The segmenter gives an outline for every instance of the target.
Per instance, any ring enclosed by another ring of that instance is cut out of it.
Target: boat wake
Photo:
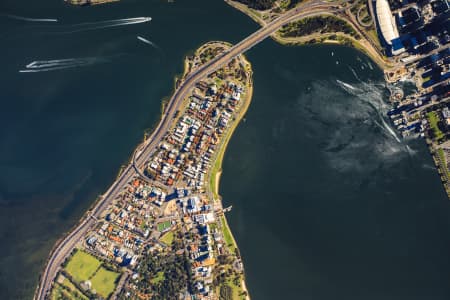
[[[401,141],[398,137],[393,129],[388,125],[384,119],[385,118],[381,118],[382,123],[383,127],[386,131],[389,134],[393,137],[394,137],[397,142],[400,143],[401,143]],[[409,148],[408,144],[407,147],[408,148]]]
[[[19,70],[20,73],[29,73],[44,72],[60,70],[79,67],[88,66],[95,64],[108,62],[109,60],[103,57],[87,57],[83,58],[70,58],[64,59],[46,60],[34,61],[26,65],[26,69]]]
[[[144,43],[145,43],[152,46],[153,47],[158,50],[160,50],[160,47],[159,47],[154,43],[147,39],[140,36],[137,36],[137,39],[143,42]]]
[[[359,90],[359,89],[355,87],[348,83],[342,82],[344,81],[336,80],[336,81],[340,86],[345,88],[347,92],[349,90],[355,91]]]
[[[306,131],[314,135],[320,135],[326,137],[321,150],[332,168],[340,172],[355,171],[364,173],[368,171],[375,172],[381,167],[388,167],[405,158],[415,154],[408,141],[401,138],[390,124],[386,116],[390,106],[386,101],[388,95],[384,83],[380,82],[361,81],[348,83],[340,80],[333,81],[317,82],[312,84],[312,88],[303,94],[298,101],[298,109],[302,110],[301,115],[306,120],[302,124]]]
[[[32,18],[20,16],[9,14],[0,14],[0,16],[2,16],[13,19],[22,21],[33,22],[58,22],[58,19],[54,19],[36,18]]]
[[[131,18],[111,20],[94,22],[88,22],[70,25],[68,27],[67,31],[56,32],[61,34],[74,33],[101,29],[113,27],[124,26],[143,23],[152,21],[152,17],[137,17],[135,18]]]

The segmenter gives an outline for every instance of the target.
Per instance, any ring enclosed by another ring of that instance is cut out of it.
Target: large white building
[[[389,46],[393,46],[393,40],[399,39],[399,35],[395,20],[392,14],[389,4],[387,0],[376,0],[376,15],[379,27],[382,35],[384,39]],[[392,49],[392,54],[396,55],[404,51],[402,47],[401,49]]]

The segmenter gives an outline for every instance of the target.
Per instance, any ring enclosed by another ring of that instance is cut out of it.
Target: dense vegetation
[[[275,0],[236,0],[246,5],[251,8],[259,10],[264,10],[268,9],[272,7]]]
[[[290,0],[290,2],[287,8],[289,9],[293,8],[299,3],[304,0]]]
[[[158,257],[151,255],[147,256],[142,262],[139,269],[142,279],[140,280],[138,285],[140,290],[146,294],[151,294],[153,299],[177,299],[179,294],[187,289],[187,281],[188,279],[186,267],[187,262],[184,255],[169,254]]]
[[[232,288],[228,285],[223,285],[220,287],[220,291],[219,298],[221,300],[233,300],[233,293]]]
[[[140,278],[137,286],[140,293],[147,295],[151,295],[151,299],[157,300],[174,299],[178,299],[179,294],[184,292],[188,287],[190,267],[188,262],[183,252],[184,247],[181,233],[177,232],[173,234],[173,239],[170,246],[170,250],[166,249],[161,252],[156,252],[150,253],[143,258],[138,268]]]
[[[281,36],[286,37],[294,37],[303,36],[315,33],[325,33],[342,32],[353,36],[358,38],[357,34],[354,30],[348,23],[343,20],[330,16],[317,16],[303,19],[283,26],[280,30]]]

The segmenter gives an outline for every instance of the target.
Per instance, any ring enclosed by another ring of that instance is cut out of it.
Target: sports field
[[[159,223],[157,226],[158,231],[162,232],[163,231],[167,229],[171,226],[171,222],[169,221],[164,221],[166,222]]]
[[[90,279],[92,286],[92,290],[95,290],[97,294],[98,294],[104,298],[108,298],[109,296],[114,290],[116,286],[116,281],[120,274],[112,271],[110,271],[102,267],[101,267],[94,276]]]
[[[73,278],[76,281],[80,283],[89,279],[96,271],[100,267],[101,263],[98,259],[91,255],[81,250],[77,250],[75,254],[71,258],[65,269]]]
[[[165,244],[169,246],[171,245],[174,239],[174,232],[172,231],[170,231],[168,232],[161,237],[160,240]]]

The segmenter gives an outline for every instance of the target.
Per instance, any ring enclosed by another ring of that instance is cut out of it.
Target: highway
[[[124,187],[134,176],[138,174],[142,175],[142,169],[151,152],[159,145],[172,122],[175,114],[180,107],[184,99],[194,86],[195,83],[209,74],[220,68],[235,57],[241,54],[262,41],[278,30],[283,25],[297,19],[317,15],[326,12],[336,13],[343,8],[337,3],[331,3],[323,1],[314,0],[302,4],[280,16],[280,17],[253,33],[221,55],[208,62],[186,76],[172,96],[163,114],[160,122],[152,134],[143,144],[138,146],[139,151],[135,151],[132,161],[123,171],[118,178],[101,198],[97,201],[95,205],[80,223],[66,236],[58,243],[51,253],[41,277],[39,285],[34,296],[36,300],[43,300],[51,290],[52,282],[56,275],[61,265],[71,252],[78,242],[82,240],[89,230],[95,223],[102,213],[117,196]]]

